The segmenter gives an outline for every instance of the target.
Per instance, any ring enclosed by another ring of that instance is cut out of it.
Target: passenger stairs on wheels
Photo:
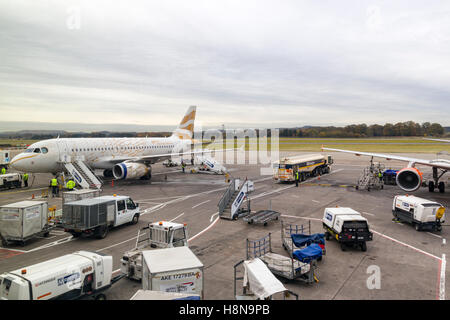
[[[249,180],[245,180],[241,186],[239,179],[235,179],[233,178],[229,186],[222,197],[218,204],[219,210],[219,217],[225,219],[233,220],[237,219],[242,211],[240,208],[246,198],[248,194],[254,190],[254,186],[253,182]]]
[[[74,178],[75,182],[79,185],[84,189],[96,188],[100,190],[102,183],[100,180],[93,172],[82,160],[77,160],[73,162],[63,162],[64,165],[69,174]]]

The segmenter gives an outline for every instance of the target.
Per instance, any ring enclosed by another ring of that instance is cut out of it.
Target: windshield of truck
[[[366,221],[348,221],[343,223],[343,228],[346,231],[359,231],[357,232],[365,231],[368,229]]]
[[[421,205],[426,208],[429,207],[441,207],[441,205],[437,203],[426,203]]]
[[[3,292],[4,290],[7,294],[8,293],[12,283],[12,280],[5,278],[3,281],[3,282],[1,287]]]
[[[175,230],[173,234],[173,241],[176,242],[182,240],[186,239],[185,238],[184,229],[182,228]]]
[[[136,206],[132,199],[127,199],[126,206],[127,204],[127,209],[135,209],[136,207]]]

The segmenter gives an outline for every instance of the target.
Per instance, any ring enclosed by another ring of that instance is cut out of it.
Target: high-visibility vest
[[[58,186],[57,178],[56,180],[55,178],[51,180],[51,186]]]
[[[75,186],[75,182],[71,180],[70,179],[67,183],[68,190],[69,189],[73,189]]]
[[[28,180],[28,175],[26,172],[23,176],[23,180],[26,181]]]
[[[1,173],[4,174],[6,173],[6,169],[4,167],[1,169]]]
[[[299,173],[297,172],[296,172],[296,177],[297,181],[299,177]]]

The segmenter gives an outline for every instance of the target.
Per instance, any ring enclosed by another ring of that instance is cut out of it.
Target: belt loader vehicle
[[[106,298],[103,293],[106,289],[110,288],[112,284],[120,280],[123,276],[112,277],[112,256],[108,256],[96,253],[85,251],[80,251],[66,255],[40,263],[9,272],[4,273],[0,275],[0,300],[71,300],[89,296],[101,301]]]
[[[105,238],[109,228],[129,223],[133,225],[137,223],[140,215],[139,204],[134,203],[130,197],[126,196],[112,195],[114,196],[105,196],[65,203],[63,206],[62,223],[65,231],[71,233],[74,237],[78,237],[83,234],[93,235],[99,239]]]
[[[412,224],[418,232],[423,229],[430,229],[440,231],[442,230],[442,225],[445,221],[445,207],[436,202],[413,196],[406,195],[404,196],[395,196],[394,199],[392,209],[393,214],[396,219]]]
[[[8,173],[6,174],[0,175],[0,189],[22,188],[22,181],[23,179],[21,174],[17,173]]]
[[[310,177],[329,173],[331,169],[330,165],[333,164],[333,160],[331,156],[327,156],[320,154],[313,154],[311,155],[304,155],[296,157],[291,157],[283,158],[278,161],[274,162],[273,168],[274,170],[273,177],[275,181],[286,182],[292,182],[296,180],[296,173],[299,172],[299,180],[303,181]]]
[[[175,247],[188,246],[187,238],[188,236],[186,225],[172,222],[162,221],[152,223],[138,231],[135,249],[125,252],[121,260],[121,272],[127,275],[128,278],[140,281],[142,278],[142,251],[154,248],[171,248]]]
[[[363,217],[360,213],[351,208],[339,207],[335,208],[325,208],[322,220],[325,231],[325,237],[327,241],[332,237],[336,238],[337,241],[340,242],[342,251],[345,251],[347,245],[359,246],[363,252],[367,250],[366,241],[372,241],[373,235],[369,230],[367,219]]]

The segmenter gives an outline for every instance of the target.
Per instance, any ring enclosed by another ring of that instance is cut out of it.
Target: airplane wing
[[[203,150],[195,150],[188,152],[178,152],[153,155],[137,157],[130,157],[114,158],[109,160],[110,163],[133,162],[149,162],[153,164],[157,162],[169,159],[174,156],[179,156],[197,154],[202,154],[215,152],[234,151],[242,151],[244,148],[237,148],[239,149],[233,148],[235,149],[227,149],[211,150],[207,149]]]
[[[450,140],[441,139],[429,138],[425,138],[423,139],[428,140],[442,142],[450,143]]]
[[[347,153],[354,154],[357,156],[361,156],[361,155],[374,157],[383,158],[387,160],[395,160],[407,162],[409,163],[409,166],[413,166],[415,164],[425,165],[427,166],[436,167],[445,170],[450,170],[450,160],[440,159],[430,160],[414,158],[398,156],[394,155],[377,153],[373,153],[356,151],[338,149],[328,148],[322,147],[322,150],[334,151]]]

